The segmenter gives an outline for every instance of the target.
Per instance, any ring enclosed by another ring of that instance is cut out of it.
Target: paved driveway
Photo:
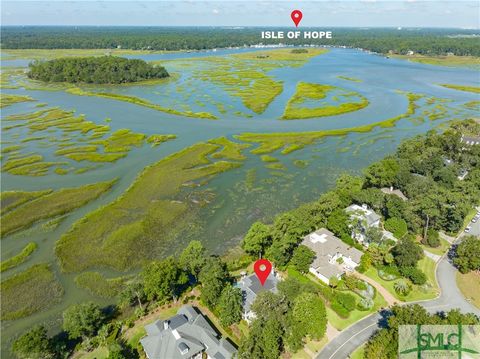
[[[373,314],[357,322],[348,328],[342,331],[338,336],[328,343],[316,357],[318,359],[346,359],[356,348],[365,343],[376,330],[380,328],[384,317],[378,313]],[[439,297],[432,300],[416,302],[424,307],[430,312],[446,311],[458,308],[463,312],[473,312],[480,317],[480,311],[464,298],[457,287],[455,277],[456,273],[456,269],[450,262],[447,256],[444,256],[439,263],[437,269],[437,279],[440,287],[441,293]],[[414,302],[404,303],[407,304],[413,304]]]

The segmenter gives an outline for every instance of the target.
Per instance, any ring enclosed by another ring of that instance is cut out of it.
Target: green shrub
[[[426,275],[419,269],[415,267],[404,267],[400,269],[401,274],[405,277],[410,279],[414,284],[418,285],[422,285],[426,283],[427,279]]]
[[[340,304],[336,302],[332,302],[330,306],[332,310],[336,312],[340,317],[347,318],[348,318],[349,314],[349,311],[344,307]]]
[[[346,293],[339,292],[335,293],[334,301],[344,307],[347,311],[351,311],[355,309],[356,305],[356,301],[355,296],[352,295],[347,293]]]
[[[441,243],[440,239],[439,232],[432,229],[430,229],[427,231],[427,235],[426,237],[422,239],[422,243],[429,246],[433,248],[439,247]]]

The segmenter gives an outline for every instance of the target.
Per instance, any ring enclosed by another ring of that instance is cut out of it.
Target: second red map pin
[[[301,11],[299,10],[293,10],[291,13],[291,17],[294,23],[297,28],[299,24],[302,19],[303,15]]]
[[[272,268],[272,266],[271,262],[265,259],[258,259],[254,264],[254,270],[262,286],[263,286],[266,280],[271,272]]]

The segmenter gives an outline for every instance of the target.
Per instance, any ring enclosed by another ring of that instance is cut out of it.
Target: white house
[[[309,271],[328,285],[331,277],[335,277],[339,279],[344,273],[353,271],[359,265],[362,252],[353,247],[350,247],[325,228],[322,228],[305,236],[301,244],[306,246],[315,252],[315,257],[313,262],[310,266]]]
[[[364,204],[361,206],[354,204],[344,210],[349,214],[352,221],[355,222],[351,227],[352,229],[352,237],[362,244],[366,244],[366,233],[367,229],[373,227],[380,228],[381,221],[381,216],[377,214],[372,210],[368,208],[368,206]]]

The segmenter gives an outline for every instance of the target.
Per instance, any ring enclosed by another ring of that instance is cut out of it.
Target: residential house
[[[369,244],[366,235],[368,229],[373,227],[378,228],[382,234],[381,240],[392,240],[396,241],[396,239],[391,232],[385,230],[381,225],[381,216],[377,214],[366,205],[359,206],[354,204],[344,209],[350,216],[352,223],[350,226],[352,230],[351,237],[368,248]],[[394,193],[393,188],[390,188],[390,193],[395,194],[406,201],[407,199],[400,190],[399,193]]]
[[[228,341],[220,336],[215,329],[206,318],[193,307],[189,305],[185,305],[179,309],[176,315],[166,320],[158,320],[151,324],[145,326],[147,335],[140,340],[148,359],[200,359],[204,358],[213,359],[226,359],[233,358],[236,353],[235,347]]]
[[[408,199],[401,190],[397,189],[395,189],[392,187],[384,187],[386,188],[381,188],[381,190],[384,194],[395,195],[400,198],[404,201],[407,201]]]
[[[480,136],[466,136],[462,134],[461,141],[461,142],[471,146],[474,145],[480,145]]]
[[[260,282],[256,274],[245,276],[237,283],[237,287],[241,289],[242,293],[243,302],[242,303],[243,308],[243,312],[242,316],[248,323],[256,317],[254,312],[251,310],[251,306],[255,300],[258,294],[266,291],[270,291],[277,294],[277,286],[279,279],[273,267],[271,272],[267,278],[263,286]]]
[[[357,249],[346,244],[325,228],[322,228],[305,236],[301,244],[306,246],[315,252],[315,258],[310,266],[309,271],[328,285],[332,277],[339,279],[344,273],[353,271],[359,265],[361,257],[363,253]]]

